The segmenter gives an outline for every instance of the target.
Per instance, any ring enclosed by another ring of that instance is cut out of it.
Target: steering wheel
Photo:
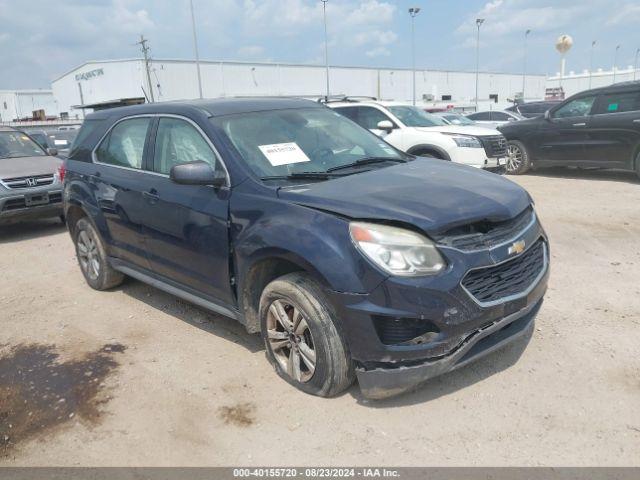
[[[326,165],[328,158],[334,156],[334,153],[332,149],[325,147],[320,147],[310,152],[310,156],[311,156],[313,160],[319,160],[322,165]]]

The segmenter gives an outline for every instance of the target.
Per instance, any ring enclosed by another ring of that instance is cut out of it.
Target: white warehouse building
[[[31,118],[34,111],[40,110],[44,110],[47,116],[58,116],[59,112],[57,103],[51,90],[42,90],[35,89],[31,90],[0,90],[0,123],[7,123],[17,119],[27,118]]]
[[[634,66],[629,66],[625,68],[616,68],[615,73],[612,69],[608,70],[598,69],[591,72],[584,70],[578,73],[571,71],[562,77],[560,73],[548,78],[547,87],[561,87],[565,93],[566,98],[574,94],[593,88],[608,86],[616,83],[640,80],[640,70],[634,68]]]
[[[165,101],[198,98],[197,69],[195,61],[160,59],[153,59],[150,68],[150,82],[148,82],[143,59],[125,59],[121,60],[90,61],[66,73],[52,82],[53,92],[61,112],[68,112],[70,117],[81,113],[78,107],[127,99],[153,96],[155,101]],[[325,95],[326,86],[324,66],[297,64],[200,61],[204,98],[230,96],[284,95],[317,97]],[[367,96],[404,101],[412,98],[412,73],[410,69],[375,68],[332,66],[330,70],[330,93],[358,96]],[[416,90],[418,99],[426,99],[430,102],[473,103],[475,98],[475,72],[428,70],[419,69],[416,73]],[[522,91],[523,74],[479,72],[479,99],[485,105],[493,95],[497,100],[496,108],[507,105],[507,100]],[[527,75],[525,89],[526,99],[542,99],[545,91],[546,75]]]

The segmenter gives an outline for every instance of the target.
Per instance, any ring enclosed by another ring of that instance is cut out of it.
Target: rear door
[[[142,196],[148,174],[143,169],[143,161],[148,145],[152,116],[140,116],[122,120],[115,124],[99,144],[93,155],[94,170],[88,179],[93,186],[97,203],[105,222],[111,254],[136,266],[147,269],[149,268],[143,237],[142,221],[148,213]]]
[[[150,173],[143,196],[147,215],[143,222],[151,267],[154,272],[165,279],[221,303],[234,305],[230,281],[228,214],[230,191],[228,187],[214,188],[209,186],[181,185],[170,181],[169,174],[173,165],[199,160],[205,161],[215,168],[227,171],[209,139],[196,123],[184,117],[172,116],[160,116],[154,128],[153,146],[149,149]]]
[[[568,101],[558,108],[551,111],[549,118],[541,122],[536,132],[532,146],[534,150],[534,158],[539,161],[559,165],[575,165],[584,162],[587,158],[585,145],[589,137],[588,128],[591,113],[596,99],[596,95],[585,95]]]
[[[640,89],[632,91],[609,93],[600,95],[589,124],[587,146],[587,160],[594,165],[615,168],[633,168],[633,161],[637,148],[640,143]]]

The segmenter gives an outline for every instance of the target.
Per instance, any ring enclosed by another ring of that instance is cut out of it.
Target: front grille
[[[492,248],[508,241],[520,235],[535,218],[535,214],[532,207],[529,207],[512,219],[500,222],[495,222],[483,221],[456,227],[447,231],[440,235],[433,235],[433,237],[439,244],[465,251],[479,250]]]
[[[531,286],[545,268],[546,246],[541,238],[527,250],[516,258],[495,266],[473,270],[467,273],[462,282],[462,286],[480,303],[487,303],[499,301],[504,298],[523,293]]]
[[[484,136],[478,137],[481,141],[485,150],[487,157],[491,158],[496,157],[505,157],[507,153],[507,143],[505,137],[502,135],[496,135],[494,136]]]
[[[45,174],[47,175],[42,175],[10,178],[2,179],[2,183],[7,187],[13,189],[33,188],[47,185],[51,185],[54,181],[54,174]]]

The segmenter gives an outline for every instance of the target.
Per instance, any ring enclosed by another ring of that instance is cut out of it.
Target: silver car
[[[58,152],[54,149],[45,150],[26,134],[7,127],[0,127],[0,223],[9,223],[26,219],[62,216],[62,189],[63,161],[55,156]]]

